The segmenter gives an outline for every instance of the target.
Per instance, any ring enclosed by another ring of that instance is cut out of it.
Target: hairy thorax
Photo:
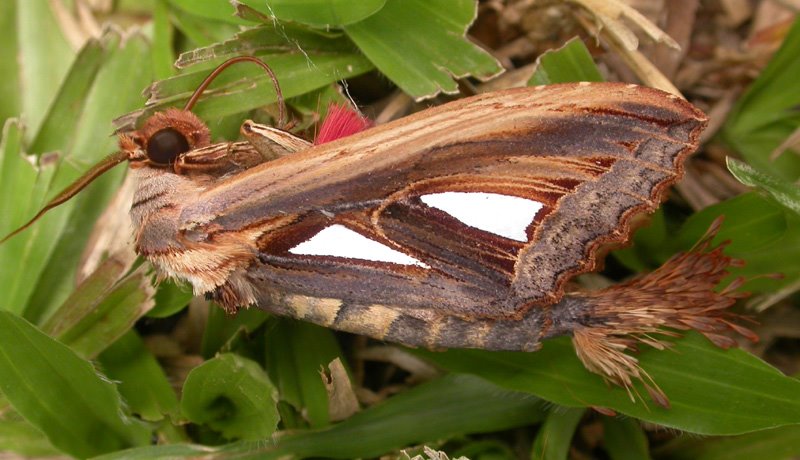
[[[131,170],[138,183],[130,213],[135,232],[136,251],[155,265],[161,274],[189,282],[193,286],[195,294],[210,296],[220,301],[227,307],[243,306],[255,303],[255,297],[251,283],[246,279],[247,269],[256,258],[255,241],[261,232],[257,229],[247,232],[227,232],[209,233],[187,228],[181,217],[182,211],[197,201],[204,190],[201,181],[156,168],[136,168]]]

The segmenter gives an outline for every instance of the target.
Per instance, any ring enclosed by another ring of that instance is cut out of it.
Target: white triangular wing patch
[[[468,226],[521,242],[528,242],[526,230],[544,204],[539,202],[519,197],[499,194],[479,192],[445,192],[420,196],[421,201],[427,205],[444,211]]]
[[[289,250],[290,253],[297,255],[328,256],[358,259],[381,262],[386,262],[405,265],[416,265],[429,269],[429,266],[414,258],[380,243],[370,239],[342,225],[336,224],[322,230],[306,241]]]

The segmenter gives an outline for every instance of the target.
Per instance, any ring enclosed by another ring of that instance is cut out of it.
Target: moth
[[[655,89],[621,83],[579,83],[511,89],[461,99],[321,144],[314,144],[279,129],[247,121],[241,126],[245,141],[211,143],[207,126],[188,109],[217,73],[234,62],[251,61],[268,68],[255,58],[241,57],[222,64],[197,91],[185,110],[173,109],[152,115],[138,131],[120,135],[120,150],[77,182],[82,185],[117,163],[127,161],[138,184],[131,210],[136,250],[164,275],[192,284],[195,293],[213,299],[229,313],[251,306],[336,329],[415,347],[535,351],[544,339],[569,334],[581,361],[590,370],[633,392],[633,380],[641,380],[655,401],[666,406],[669,400],[629,353],[638,341],[659,348],[667,346],[654,335],[695,328],[723,348],[734,345],[726,329],[754,338],[752,332],[735,324],[728,309],[736,300],[740,279],[720,291],[715,290],[730,266],[740,263],[710,244],[715,228],[693,250],[676,256],[652,273],[601,291],[585,292],[567,287],[571,277],[596,269],[601,249],[628,242],[633,217],[656,210],[670,186],[682,177],[684,160],[695,150],[708,118],[684,99]],[[42,212],[73,196],[78,185],[57,196]],[[352,113],[349,120],[357,124],[364,122]]]

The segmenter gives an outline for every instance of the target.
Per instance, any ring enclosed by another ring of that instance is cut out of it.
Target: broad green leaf
[[[128,450],[100,457],[96,460],[127,459],[163,459],[185,456],[215,455],[219,458],[234,457],[238,459],[273,459],[318,457],[347,459],[369,457],[377,457],[408,445],[455,437],[465,434],[504,430],[537,422],[543,419],[546,413],[542,401],[532,396],[499,388],[481,379],[465,375],[448,375],[399,394],[378,405],[369,408],[340,423],[321,429],[283,433],[269,442],[235,443],[215,448],[187,445],[159,446]]]
[[[619,418],[605,417],[602,419],[604,435],[603,438],[605,449],[611,460],[650,460],[648,442],[647,437],[639,423],[635,420],[628,418]]]
[[[532,448],[531,458],[550,460],[567,459],[573,436],[578,425],[586,409],[567,408],[555,407],[550,412],[541,427],[534,441]]]
[[[416,353],[451,371],[475,374],[505,388],[528,392],[557,404],[570,407],[607,407],[624,414],[669,427],[700,434],[736,434],[784,425],[800,423],[800,402],[796,396],[800,390],[800,381],[787,377],[757,358],[739,349],[723,350],[712,345],[708,340],[696,333],[688,333],[668,350],[660,351],[646,347],[636,356],[643,368],[669,397],[672,408],[666,409],[655,405],[647,399],[647,392],[637,385],[637,393],[642,396],[633,403],[623,388],[615,386],[609,387],[600,377],[587,371],[576,357],[570,341],[565,338],[546,341],[540,351],[528,353],[518,352],[493,352],[474,350],[453,350],[441,353],[418,350]]]
[[[197,424],[206,424],[229,439],[259,440],[269,438],[276,428],[279,420],[276,404],[278,395],[277,391],[265,373],[257,363],[234,354],[222,354],[193,369],[189,374],[183,387],[183,396],[181,402],[181,410],[188,419]]]
[[[348,0],[267,0],[267,10],[280,20],[287,20],[320,27],[334,27],[352,24],[363,20],[379,11],[385,4],[387,0],[362,0],[355,2]],[[256,7],[256,2],[246,2],[244,3],[255,3],[251,6]]]
[[[701,438],[683,436],[657,449],[655,453],[659,458],[668,458],[674,460],[741,460],[764,459],[795,459],[800,457],[800,426],[794,425],[756,432],[733,437]]]
[[[101,353],[98,358],[106,375],[118,383],[118,389],[131,411],[137,414],[145,420],[152,421],[162,420],[165,415],[174,419],[178,418],[180,411],[178,399],[158,362],[135,332],[130,331]]]
[[[476,16],[477,3],[472,0],[443,0],[435,2],[424,0],[387,0],[385,6],[377,13],[360,22],[344,27],[346,33],[377,68],[405,92],[417,100],[434,96],[440,93],[453,94],[458,93],[458,86],[454,79],[472,76],[482,80],[490,79],[503,71],[499,63],[491,56],[465,37],[466,31]]]
[[[529,86],[581,81],[596,82],[602,82],[603,80],[588,50],[582,41],[577,37],[570,40],[560,48],[548,51],[537,58],[536,70],[528,82]]]
[[[794,282],[800,277],[800,265],[795,262],[800,259],[800,217],[770,199],[762,197],[755,193],[748,193],[719,204],[706,208],[690,217],[672,240],[673,244],[680,245],[676,249],[688,249],[704,234],[713,220],[720,216],[726,217],[715,242],[730,241],[730,245],[726,247],[725,253],[747,262],[744,267],[729,269],[736,276],[753,277],[781,272],[785,276],[781,280],[761,278],[747,283],[746,290],[756,292],[770,292]]]
[[[800,156],[787,152],[774,161],[770,159],[771,152],[776,148],[792,133],[800,127],[800,113],[795,109],[800,103],[800,87],[797,83],[797,75],[800,75],[800,47],[800,19],[796,19],[782,45],[756,80],[742,97],[738,99],[721,132],[723,139],[740,153],[748,163],[758,170],[792,181],[797,180],[800,175]]]
[[[693,215],[684,223],[675,239],[680,248],[687,249],[693,246],[706,232],[713,221],[719,216],[723,216],[724,220],[715,241],[731,241],[725,252],[741,257],[745,254],[759,251],[773,244],[781,238],[787,231],[787,222],[783,208],[774,202],[764,198],[755,193],[748,193],[733,198],[725,202],[708,207]]]
[[[0,310],[0,390],[23,417],[46,435],[52,444],[61,451],[77,457],[87,457],[130,447],[149,444],[150,430],[124,414],[123,405],[114,385],[96,372],[90,363],[82,359],[65,346],[47,336],[20,317]]]
[[[17,61],[21,75],[20,83],[25,87],[21,94],[23,115],[30,134],[36,133],[53,98],[59,90],[59,84],[66,74],[75,54],[67,42],[48,2],[42,1],[18,1],[12,0],[3,3],[14,3],[16,7],[17,43],[16,55],[13,59]]]
[[[729,171],[741,182],[746,185],[753,187],[759,187],[767,192],[777,201],[794,212],[800,214],[800,186],[794,184],[784,179],[765,173],[758,171],[747,164],[729,157],[726,160]]]
[[[291,403],[310,423],[311,427],[320,427],[328,424],[328,393],[319,372],[334,359],[343,355],[331,330],[303,322],[280,318],[274,327],[270,328],[267,338],[266,349],[266,368],[279,390],[281,399]]]

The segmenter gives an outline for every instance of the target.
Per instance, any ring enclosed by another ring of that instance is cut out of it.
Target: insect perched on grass
[[[694,151],[707,120],[703,113],[681,98],[658,90],[622,83],[580,83],[513,89],[464,98],[376,127],[349,109],[334,109],[315,144],[278,129],[245,121],[241,128],[246,141],[211,143],[208,127],[189,110],[215,75],[237,61],[255,62],[268,70],[279,93],[277,82],[264,62],[243,56],[225,62],[206,79],[183,110],[171,109],[151,116],[138,131],[120,135],[120,151],[106,159],[47,205],[42,213],[68,199],[102,172],[127,159],[138,184],[131,210],[136,250],[163,274],[190,283],[196,294],[207,295],[231,313],[252,306],[333,328],[412,346],[535,351],[544,338],[571,334],[578,355],[587,368],[633,392],[633,380],[640,379],[657,402],[668,406],[668,399],[628,352],[638,341],[659,348],[666,345],[652,335],[695,328],[723,348],[735,343],[722,333],[729,328],[752,339],[753,333],[733,323],[727,309],[736,301],[740,280],[717,292],[727,267],[739,263],[709,245],[718,222],[692,251],[675,257],[651,274],[596,292],[566,292],[567,282],[576,275],[596,269],[600,248],[628,242],[632,217],[656,210],[668,187],[682,176],[684,159]]]

